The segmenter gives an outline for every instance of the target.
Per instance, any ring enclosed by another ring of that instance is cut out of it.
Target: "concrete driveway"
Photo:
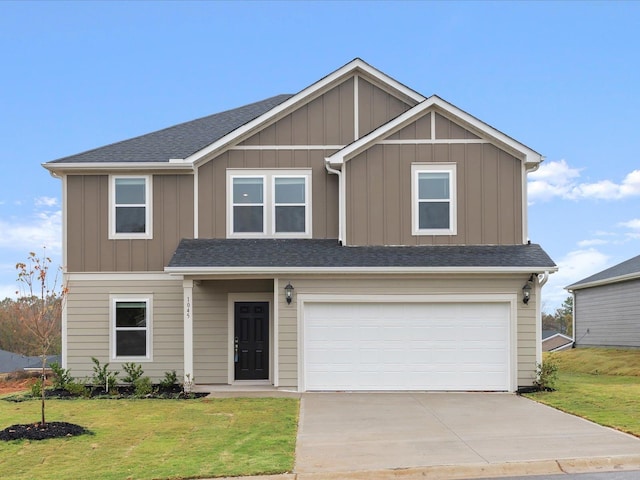
[[[640,439],[590,422],[512,394],[476,393],[304,393],[302,397],[295,470],[299,478],[342,478],[339,473],[394,470],[420,468],[424,476],[424,468],[441,469],[454,468],[462,476],[466,470],[476,473],[454,478],[469,478],[481,472],[486,474],[559,473],[571,469],[571,465],[592,466],[578,471],[597,469],[607,465],[616,468],[616,461],[632,463],[640,469]]]

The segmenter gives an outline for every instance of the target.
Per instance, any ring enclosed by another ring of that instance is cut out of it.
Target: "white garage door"
[[[304,313],[304,381],[306,390],[481,390],[498,391],[509,390],[509,303],[306,303]]]

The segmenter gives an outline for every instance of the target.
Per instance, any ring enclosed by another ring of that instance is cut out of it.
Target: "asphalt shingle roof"
[[[611,279],[613,279],[624,276],[638,274],[640,277],[640,255],[632,258],[579,281],[565,288],[573,289],[582,285],[589,284],[596,282],[602,282]]]
[[[444,246],[340,246],[337,240],[309,239],[182,239],[169,264],[168,268],[217,267],[306,267],[310,268],[333,267],[513,267],[552,268],[556,265],[538,244],[518,245]]]
[[[183,159],[216,141],[236,129],[265,113],[286,100],[293,95],[283,94],[244,106],[180,124],[140,136],[49,162],[53,164],[58,163],[91,163],[114,162],[167,162],[171,159]]]

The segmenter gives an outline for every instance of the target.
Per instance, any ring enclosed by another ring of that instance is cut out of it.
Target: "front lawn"
[[[568,350],[545,355],[545,361],[554,361],[559,367],[558,379],[556,383],[554,392],[541,392],[525,395],[528,397],[564,411],[586,418],[600,424],[612,427],[640,437],[640,373],[640,350],[627,350],[586,348]]]
[[[69,438],[38,441],[12,441],[0,443],[0,468],[2,479],[56,479],[83,478],[118,479],[199,478],[288,472],[293,468],[298,414],[298,400],[285,398],[171,400],[47,400],[47,420],[71,422],[85,427],[94,434]],[[37,400],[17,403],[0,400],[0,430],[16,423],[38,422],[40,404]]]

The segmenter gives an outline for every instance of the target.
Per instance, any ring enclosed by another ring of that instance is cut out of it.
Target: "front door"
[[[249,380],[268,379],[269,373],[269,354],[268,350],[269,340],[269,302],[235,302],[235,310],[234,315],[235,321],[234,344],[235,380]]]

